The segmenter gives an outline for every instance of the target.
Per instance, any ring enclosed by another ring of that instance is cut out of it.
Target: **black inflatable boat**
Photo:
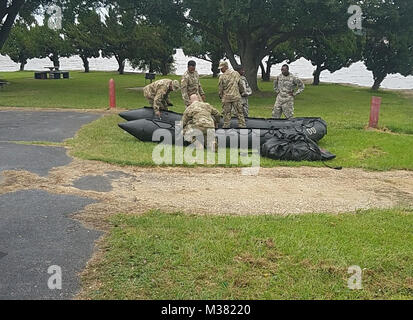
[[[277,119],[246,118],[247,129],[259,129],[263,130],[265,134],[273,130],[292,128],[299,128],[311,139],[317,142],[324,138],[327,133],[327,124],[322,118],[296,118],[292,120]],[[175,123],[182,120],[182,114],[177,113],[170,111],[163,111],[160,119],[154,115],[154,112],[152,108],[145,107],[140,109],[124,112],[119,114],[124,120],[135,122],[126,126],[130,130],[131,127],[138,126],[144,124],[145,130],[150,134],[152,127],[160,126],[159,127],[171,125],[174,127]],[[238,129],[238,120],[234,118],[231,122],[231,129]],[[153,120],[152,124],[145,122],[137,123],[136,120]],[[219,127],[222,128],[223,124],[221,120]],[[138,127],[136,130],[143,132]],[[155,128],[152,133],[156,130]],[[143,134],[146,136],[147,133]]]
[[[310,127],[310,130],[303,126],[297,126],[293,127],[272,129],[220,129],[216,130],[216,136],[219,141],[226,141],[226,146],[231,148],[231,143],[237,142],[237,147],[245,147],[248,142],[248,148],[258,148],[279,134],[287,134],[291,135],[298,134],[302,134],[311,139],[312,133],[317,131]],[[175,144],[177,139],[182,139],[181,127],[176,131],[175,124],[168,123],[163,121],[150,119],[142,119],[119,124],[119,127],[138,139],[143,142],[164,142],[160,138],[165,136],[166,131],[171,139],[170,143]],[[156,131],[158,134],[158,138],[153,135]],[[165,131],[157,131],[161,129]]]

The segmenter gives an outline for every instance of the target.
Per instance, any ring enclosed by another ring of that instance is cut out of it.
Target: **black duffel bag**
[[[273,138],[269,140],[261,147],[261,156],[276,160],[293,161],[324,161],[336,159],[336,156],[327,151],[321,149],[314,141],[310,139],[302,132],[292,129],[288,129],[284,130],[278,130],[275,134]]]

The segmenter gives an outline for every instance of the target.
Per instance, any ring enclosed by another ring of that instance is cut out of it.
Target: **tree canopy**
[[[83,12],[78,16],[78,23],[67,24],[64,29],[64,33],[74,53],[80,56],[84,64],[85,72],[89,72],[89,63],[88,59],[93,57],[97,59],[100,55],[100,51],[103,46],[103,24],[101,21],[101,17],[94,11],[89,11]]]
[[[29,29],[27,25],[21,22],[17,22],[13,28],[8,38],[0,52],[3,54],[7,55],[15,62],[20,64],[20,71],[23,71],[26,64],[28,60],[36,57],[37,55],[33,41],[33,32]]]
[[[181,22],[183,28],[188,24],[214,37],[221,43],[226,55],[234,67],[239,65],[236,58],[238,54],[245,69],[247,77],[253,90],[258,91],[257,78],[257,72],[263,58],[270,54],[277,46],[290,39],[303,36],[311,33],[315,30],[323,30],[325,34],[334,33],[347,28],[347,16],[343,13],[347,12],[349,2],[345,0],[253,0],[246,1],[230,0],[223,1],[209,0],[184,0],[180,1],[168,0],[152,0],[134,1],[123,0],[116,2],[121,6],[126,6],[130,8],[135,8],[137,15],[146,14],[150,20],[171,23]]]

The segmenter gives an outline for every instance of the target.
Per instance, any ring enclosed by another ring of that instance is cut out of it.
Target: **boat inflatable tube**
[[[277,136],[281,136],[285,135],[292,136],[300,134],[308,138],[309,134],[306,127],[302,126],[296,126],[296,127],[273,129],[216,129],[216,136],[219,141],[225,141],[226,147],[234,147],[243,148],[248,146],[248,148],[253,149],[259,148],[268,141]],[[183,139],[182,136],[181,128],[176,129],[175,124],[165,122],[158,120],[142,119],[119,124],[119,127],[138,139],[143,142],[153,142],[157,143],[161,142],[175,144],[177,139]],[[167,136],[172,137],[168,142],[161,138]],[[234,145],[235,141],[238,143]]]
[[[327,134],[327,124],[322,118],[296,118],[291,120],[281,119],[272,119],[246,118],[247,129],[260,129],[265,130],[289,128],[301,126],[309,138],[317,142],[324,138]],[[154,120],[175,125],[175,123],[182,120],[182,114],[177,113],[170,111],[163,111],[161,114],[161,118],[156,117],[152,108],[147,107],[139,109],[125,112],[118,114],[124,119],[128,121],[143,120]],[[233,118],[231,122],[231,128],[236,129],[238,128],[238,119]],[[223,128],[223,120],[218,127]]]

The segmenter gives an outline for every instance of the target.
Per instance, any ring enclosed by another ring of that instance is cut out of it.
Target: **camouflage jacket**
[[[296,96],[304,91],[305,87],[304,83],[297,77],[296,77],[290,73],[288,76],[283,76],[285,75],[281,74],[275,78],[274,85],[274,91],[282,97],[290,97],[290,93],[293,93],[294,96]],[[297,90],[294,94],[294,91],[297,87]]]
[[[248,97],[253,94],[251,87],[250,87],[246,77],[245,76],[241,76],[241,80],[243,85],[245,89],[245,93],[242,97],[242,102],[243,104],[247,104],[248,102]]]
[[[220,122],[221,118],[221,114],[213,107],[210,104],[202,102],[194,102],[187,108],[183,115],[182,121],[182,125],[184,133],[193,128],[215,128],[216,124]]]
[[[241,77],[238,72],[228,69],[225,73],[220,76],[219,83],[219,95],[223,103],[225,103],[241,101],[241,96],[246,94],[244,86],[241,80]]]
[[[200,83],[199,76],[199,75],[196,71],[192,73],[191,73],[187,71],[183,76],[181,82],[181,84],[182,96],[186,106],[190,106],[190,96],[194,94],[201,96],[205,94],[203,89]]]
[[[148,99],[153,101],[153,108],[155,112],[163,109],[170,103],[169,99],[170,87],[172,80],[168,79],[163,79],[152,83],[144,88],[144,96]]]

